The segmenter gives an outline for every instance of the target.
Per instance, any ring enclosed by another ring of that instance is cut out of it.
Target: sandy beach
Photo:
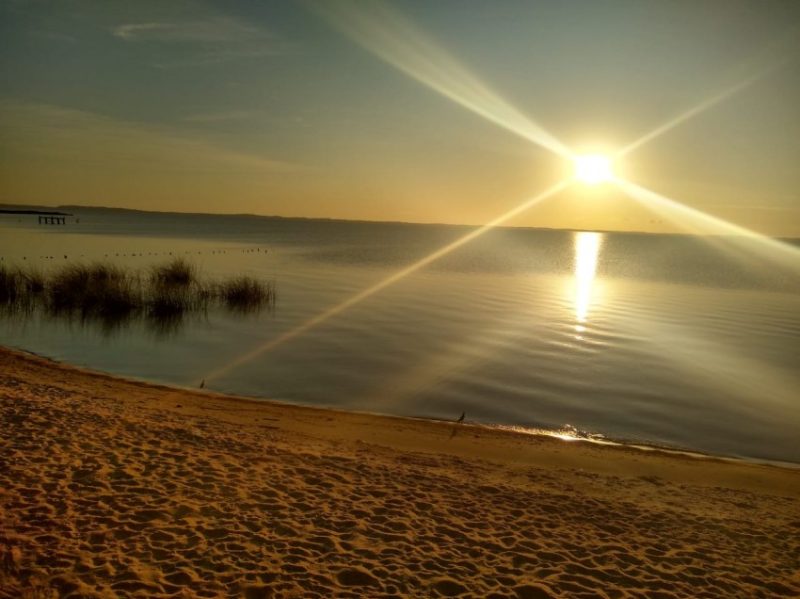
[[[644,597],[800,597],[800,470],[561,440],[470,425],[366,415],[283,405],[124,380],[4,349],[0,353],[0,597],[517,597],[521,598]]]

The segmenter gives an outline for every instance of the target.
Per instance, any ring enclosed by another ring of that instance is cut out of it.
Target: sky
[[[800,3],[795,0],[620,0],[331,2],[200,1],[0,1],[0,202],[46,205],[77,204],[155,210],[477,224],[491,220],[571,174],[570,152],[617,152],[687,112],[693,115],[621,156],[615,166],[624,178],[705,212],[770,235],[800,236]],[[628,198],[613,183],[592,187],[576,184],[509,221],[513,225],[612,230],[670,231],[675,227]]]

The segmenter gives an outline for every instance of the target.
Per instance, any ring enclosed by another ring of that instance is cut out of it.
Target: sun
[[[574,157],[575,179],[581,182],[591,185],[595,185],[612,180],[614,177],[611,160],[606,156],[599,154],[588,154]]]

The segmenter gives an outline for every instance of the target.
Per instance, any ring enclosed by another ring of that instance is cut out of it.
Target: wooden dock
[[[66,225],[66,217],[70,217],[74,214],[64,212],[30,209],[12,209],[0,208],[0,215],[34,216],[38,216],[38,224],[55,225]]]
[[[66,225],[66,216],[47,216],[39,215],[38,218],[38,224],[61,225]]]

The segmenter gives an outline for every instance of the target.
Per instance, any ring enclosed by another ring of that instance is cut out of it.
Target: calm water
[[[222,391],[302,403],[394,414],[454,418],[464,412],[475,421],[557,429],[567,425],[612,438],[671,445],[729,455],[800,462],[800,268],[756,258],[734,245],[692,237],[497,229],[322,323],[230,370],[206,386]],[[279,301],[274,312],[242,317],[216,311],[192,320],[179,331],[164,336],[137,322],[116,331],[45,317],[0,319],[0,343],[114,373],[187,386],[378,282],[471,230],[463,227],[360,223],[244,217],[184,216],[79,209],[65,227],[37,226],[35,217],[0,216],[0,254],[5,264],[33,263],[46,268],[72,261],[105,259],[142,268],[171,255],[191,256],[209,277],[243,272],[276,281]]]

